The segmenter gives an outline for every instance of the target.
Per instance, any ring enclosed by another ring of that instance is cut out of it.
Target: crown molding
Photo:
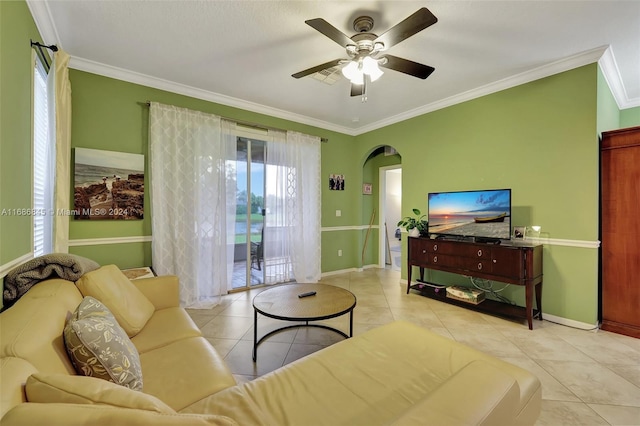
[[[361,134],[441,109],[514,87],[563,72],[596,62],[602,57],[609,47],[601,46],[524,72],[488,84],[402,113],[357,129],[357,133]],[[621,81],[618,73],[617,75],[618,81]]]
[[[49,45],[54,44],[61,48],[62,48],[59,37],[48,6],[47,2],[40,0],[25,0],[40,34],[43,43]]]
[[[620,110],[640,106],[640,98],[632,99],[629,98],[624,87],[613,51],[612,47],[609,46],[598,61],[599,66]]]
[[[75,69],[116,79],[191,97],[228,106],[300,123],[345,134],[354,135],[354,130],[310,117],[275,108],[201,89],[128,70],[81,58],[72,56],[69,63],[69,67]]]

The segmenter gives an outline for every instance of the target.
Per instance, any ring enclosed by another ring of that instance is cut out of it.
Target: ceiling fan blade
[[[365,87],[364,83],[360,85],[351,83],[351,89],[350,94],[352,97],[355,96],[360,96],[364,94],[364,91]]]
[[[307,24],[335,42],[344,47],[355,44],[350,38],[333,26],[323,19],[321,18],[316,18],[305,21],[306,25]]]
[[[430,26],[436,23],[439,20],[425,7],[423,7],[395,26],[391,28],[376,39],[374,42],[382,42],[386,49],[397,44]]]
[[[291,75],[297,79],[309,75],[313,74],[320,71],[339,65],[344,59],[337,59],[325,63],[299,72]]]
[[[425,79],[435,70],[435,68],[405,59],[389,55],[385,55],[381,58],[386,58],[386,61],[380,61],[380,66],[410,75],[418,78]]]

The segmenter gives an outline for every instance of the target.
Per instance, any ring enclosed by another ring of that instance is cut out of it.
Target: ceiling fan
[[[437,19],[427,8],[423,7],[402,21],[379,36],[370,32],[373,28],[374,20],[368,16],[362,16],[355,19],[352,26],[357,33],[350,38],[322,18],[309,19],[305,23],[345,48],[349,59],[336,59],[296,73],[291,77],[300,78],[339,65],[344,65],[342,72],[351,82],[351,96],[364,96],[366,89],[366,80],[374,81],[383,74],[379,67],[395,70],[425,80],[436,68],[384,53],[384,51],[419,32],[436,23]]]

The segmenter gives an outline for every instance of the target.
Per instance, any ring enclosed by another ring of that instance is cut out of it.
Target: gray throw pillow
[[[64,331],[64,339],[67,352],[78,374],[104,379],[135,390],[141,391],[143,386],[142,373],[139,354],[137,350],[126,333],[118,323],[111,312],[100,302],[93,297],[87,296],[82,301],[65,326]]]

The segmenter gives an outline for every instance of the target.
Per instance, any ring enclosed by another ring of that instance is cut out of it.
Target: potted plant
[[[419,209],[414,208],[412,210],[415,216],[416,217],[407,216],[400,220],[397,225],[403,227],[412,234],[411,230],[415,229],[419,235],[424,237],[428,236],[428,221],[423,219],[428,215],[422,215]]]

